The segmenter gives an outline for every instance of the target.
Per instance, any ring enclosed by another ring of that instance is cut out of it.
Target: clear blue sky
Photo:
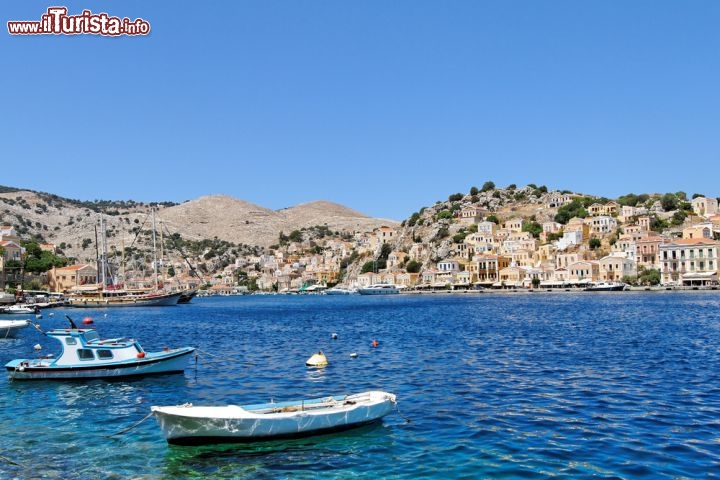
[[[185,201],[209,194],[224,194],[274,209],[321,199],[334,201],[372,216],[402,220],[423,207],[491,180],[498,186],[534,184],[615,198],[626,193],[684,192],[720,197],[720,1],[692,1],[382,0],[344,1],[92,1],[43,2],[3,1],[0,47],[0,185],[32,189],[83,200]],[[71,15],[84,10],[150,22],[151,35],[115,38],[92,35],[15,36],[7,33],[7,20],[39,20],[49,6],[66,5]]]

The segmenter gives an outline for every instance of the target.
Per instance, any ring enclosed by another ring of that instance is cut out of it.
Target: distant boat
[[[324,292],[325,295],[348,295],[353,294],[357,292],[357,290],[347,288],[338,286],[329,289]]]
[[[352,395],[241,406],[236,405],[218,406],[194,406],[190,404],[171,406],[152,406],[151,411],[155,416],[168,443],[179,445],[198,445],[220,443],[236,443],[300,437],[333,432],[356,427],[377,421],[391,412],[396,403],[396,395],[380,391],[369,391]]]
[[[358,289],[358,293],[362,295],[376,295],[397,294],[401,291],[399,289],[395,284],[381,283],[377,283],[379,284],[374,284]]]
[[[68,306],[80,308],[115,307],[133,307],[166,306],[176,305],[183,292],[170,292],[163,290],[160,286],[157,269],[158,261],[155,255],[154,260],[154,287],[137,290],[126,290],[123,285],[113,280],[112,270],[108,261],[106,240],[107,236],[104,218],[100,218],[100,234],[98,258],[99,283],[94,285],[84,285],[75,287],[66,297]],[[152,214],[152,226],[153,252],[156,253],[155,220],[153,209]]]
[[[113,378],[184,372],[187,358],[195,349],[191,346],[155,352],[145,352],[137,341],[125,338],[102,339],[96,330],[87,328],[78,328],[68,316],[72,328],[49,330],[43,334],[61,343],[62,350],[59,356],[47,355],[32,359],[14,359],[4,366],[13,380]]]
[[[21,330],[25,328],[32,323],[28,320],[0,320],[0,338],[12,338]]]
[[[32,305],[25,305],[15,304],[17,305],[12,305],[5,307],[0,307],[0,313],[13,314],[31,314],[39,312],[39,307]]]
[[[605,281],[601,282],[595,282],[588,284],[584,291],[621,291],[625,289],[627,285],[622,282],[612,282]]]
[[[179,292],[166,293],[162,292],[136,293],[130,292],[123,290],[112,290],[100,289],[68,294],[67,297],[67,306],[79,308],[118,307],[137,307],[160,306],[168,306],[177,305],[183,293]]]
[[[0,292],[0,304],[8,305],[16,303],[16,299],[15,295],[4,292]]]
[[[177,301],[178,304],[186,304],[191,302],[192,298],[194,298],[197,294],[198,293],[197,289],[191,289],[193,290],[183,291]]]

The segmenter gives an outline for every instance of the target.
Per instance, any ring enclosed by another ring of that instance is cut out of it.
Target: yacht
[[[358,292],[362,295],[378,295],[395,294],[399,294],[400,290],[395,284],[382,283],[372,284],[366,287],[360,288],[359,287]]]

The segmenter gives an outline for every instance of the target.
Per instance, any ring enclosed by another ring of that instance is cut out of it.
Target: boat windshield
[[[93,330],[91,330],[84,333],[85,340],[88,342],[91,342],[99,339],[99,335],[97,331]]]

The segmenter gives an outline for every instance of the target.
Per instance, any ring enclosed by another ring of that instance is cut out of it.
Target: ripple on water
[[[364,478],[701,478],[714,471],[720,462],[720,325],[717,293],[622,294],[601,295],[569,294],[359,297],[254,297],[198,299],[189,305],[165,309],[135,309],[89,312],[103,336],[136,336],[147,350],[190,344],[198,348],[198,358],[183,375],[114,382],[3,382],[0,394],[6,406],[0,419],[0,449],[11,462],[0,463],[0,478]],[[147,416],[150,405],[250,403],[360,391],[374,387],[397,393],[401,415],[393,413],[380,424],[345,433],[300,440],[238,446],[168,447],[152,417],[125,434],[107,438]],[[0,352],[5,360],[31,355],[34,343],[47,343],[35,332],[24,332],[19,339],[0,343]],[[305,359],[321,349],[331,362],[326,369],[307,369]],[[59,313],[43,327],[61,326]]]

